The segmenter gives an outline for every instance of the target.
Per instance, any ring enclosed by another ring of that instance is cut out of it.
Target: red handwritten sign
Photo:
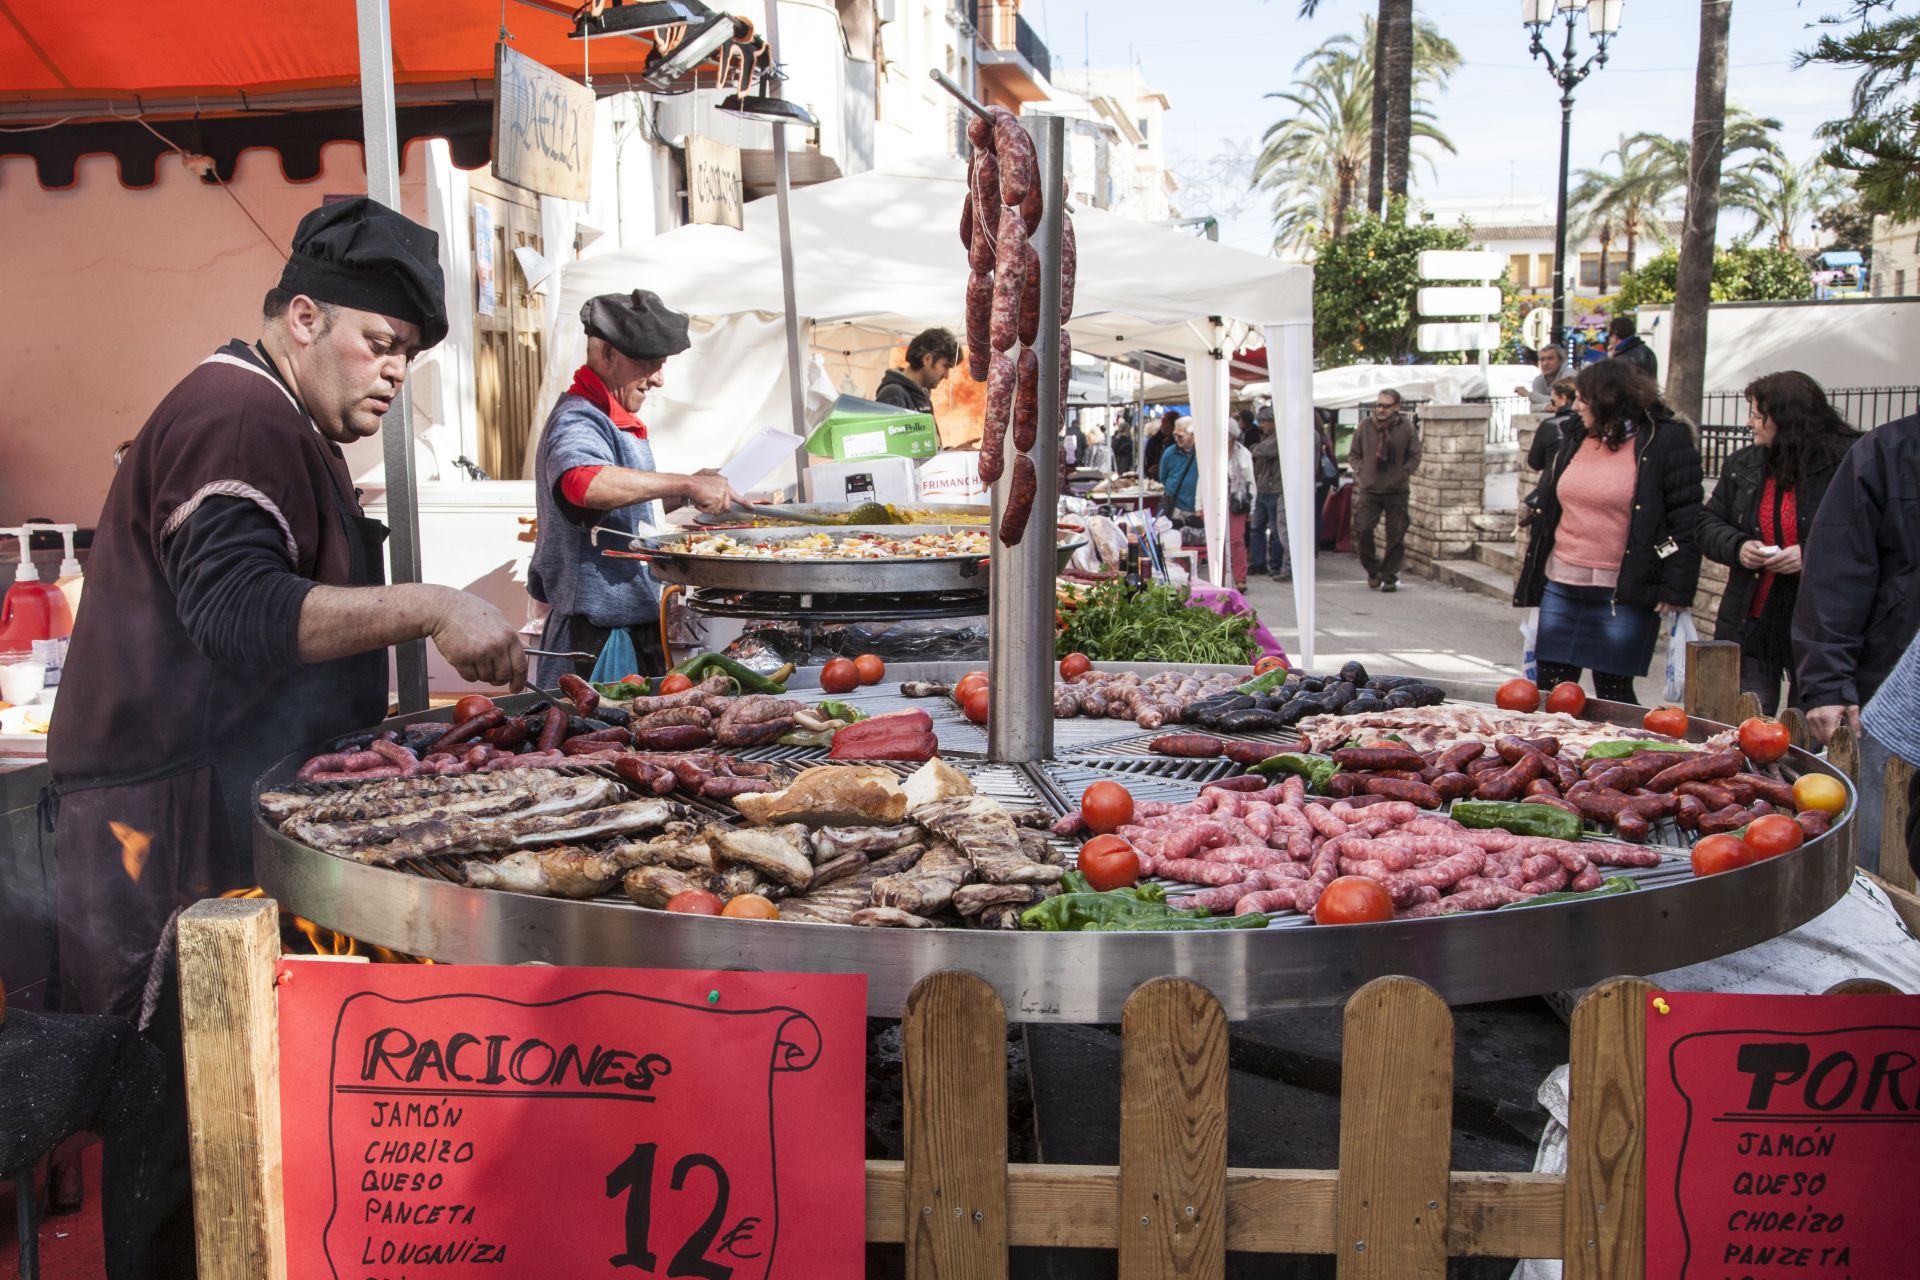
[[[864,1185],[865,976],[525,967],[349,965],[282,961],[280,995],[286,1223],[291,1280],[458,1280],[465,1277],[693,1277],[702,1280],[840,1280],[863,1271]]]
[[[1920,997],[1727,995],[1670,993],[1649,1000],[1647,1131],[1648,1280],[1875,1280],[1918,1273],[1909,1189],[1920,1184]]]

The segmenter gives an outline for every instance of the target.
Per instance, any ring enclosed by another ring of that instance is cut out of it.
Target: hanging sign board
[[[1504,255],[1488,251],[1462,250],[1424,250],[1417,255],[1417,267],[1420,279],[1426,281],[1466,280],[1487,281],[1498,279],[1508,266]]]
[[[685,146],[688,190],[689,220],[694,223],[725,225],[737,229],[743,229],[743,186],[741,153],[738,147],[697,135],[688,135]]]
[[[595,93],[591,90],[502,44],[496,47],[495,99],[492,172],[499,180],[557,198],[586,201],[590,194]]]
[[[1528,312],[1522,322],[1522,340],[1526,346],[1539,350],[1551,344],[1552,324],[1552,313],[1550,307],[1536,307]]]
[[[1852,1280],[1913,1274],[1913,1210],[1904,1189],[1920,1185],[1920,996],[1775,996],[1669,993],[1649,998],[1647,1013],[1647,1280],[1722,1280],[1726,1277],[1793,1277],[1803,1280]]]
[[[1501,293],[1497,286],[1442,285],[1438,286],[1423,286],[1417,290],[1417,308],[1419,314],[1426,317],[1485,316],[1500,312],[1502,304]]]
[[[336,965],[290,960],[280,964],[279,999],[287,1252],[289,1280],[344,1280],[372,1276],[725,1277],[729,1280],[840,1280],[864,1269],[865,976],[543,967]]]
[[[1474,321],[1470,322],[1424,322],[1418,325],[1416,335],[1418,349],[1423,352],[1443,352],[1492,349],[1500,345],[1500,325],[1493,321]]]

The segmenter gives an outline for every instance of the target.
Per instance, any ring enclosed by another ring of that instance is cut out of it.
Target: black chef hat
[[[322,301],[417,324],[423,335],[423,349],[438,344],[448,332],[444,283],[438,259],[438,233],[365,196],[323,205],[304,216],[299,225],[278,288]]]
[[[636,289],[630,294],[607,294],[592,298],[582,307],[581,320],[588,335],[600,337],[629,358],[637,360],[661,359],[687,350],[690,345],[688,316],[670,309],[651,291]]]

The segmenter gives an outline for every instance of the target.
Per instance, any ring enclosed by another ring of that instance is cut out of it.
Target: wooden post
[[[1815,745],[1808,729],[1804,715],[1798,708],[1789,706],[1782,709],[1779,718],[1788,729],[1792,746],[1805,750],[1811,750]]]
[[[1444,1280],[1447,1269],[1454,1047],[1453,1024],[1448,1008],[1431,986],[1409,977],[1382,977],[1365,985],[1349,999],[1344,1015],[1339,1178],[1335,1222],[1336,1273],[1340,1280]]]
[[[1119,1280],[1224,1280],[1226,1252],[1226,1219],[1228,1023],[1218,1002],[1206,989],[1184,979],[1158,979],[1140,986],[1127,1000],[1123,1014],[1119,1187]]]
[[[1658,988],[1640,979],[1620,978],[1597,985],[1576,1005],[1571,1026],[1568,1161],[1562,1253],[1564,1280],[1637,1280],[1645,1275],[1645,1206],[1646,998]]]
[[[1007,1216],[1006,1023],[1003,1004],[990,986],[974,974],[950,971],[929,975],[910,992],[903,1019],[904,1076],[903,1139],[906,1185],[905,1214],[906,1270],[909,1280],[1004,1280],[1008,1273]]]
[[[1736,723],[1739,693],[1739,667],[1740,649],[1738,643],[1721,641],[1696,641],[1688,643],[1685,697],[1686,710],[1691,715],[1722,723]]]
[[[1836,727],[1826,746],[1826,754],[1829,765],[1845,776],[1856,789],[1855,800],[1859,800],[1858,791],[1861,776],[1859,744],[1856,737],[1844,718]],[[1847,830],[1850,858],[1857,868],[1861,852],[1855,830],[1857,824],[1850,823]]]
[[[1864,873],[1885,895],[1910,932],[1920,936],[1920,897],[1911,891],[1894,886],[1872,873]]]
[[[1758,695],[1749,691],[1741,691],[1736,701],[1733,723],[1740,723],[1750,718],[1762,717],[1764,713]]]
[[[287,1268],[283,1210],[281,1113],[275,967],[281,950],[277,904],[268,899],[220,899],[200,902],[179,915],[177,937],[197,1250],[201,1280],[284,1280]]]
[[[1885,768],[1884,776],[1879,874],[1889,885],[1912,892],[1916,887],[1916,879],[1906,844],[1906,829],[1909,817],[1910,790],[1915,768],[1897,755],[1890,755]]]
[[[1856,978],[1843,980],[1831,986],[1822,995],[1899,995],[1904,994],[1899,988],[1878,979],[1864,978]]]

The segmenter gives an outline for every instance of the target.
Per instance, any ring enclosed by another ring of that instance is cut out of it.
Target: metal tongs
[[[529,656],[538,657],[562,658],[576,661],[595,659],[597,655],[582,651],[551,651],[533,648],[527,648],[523,651]],[[539,690],[544,693],[548,691]]]

